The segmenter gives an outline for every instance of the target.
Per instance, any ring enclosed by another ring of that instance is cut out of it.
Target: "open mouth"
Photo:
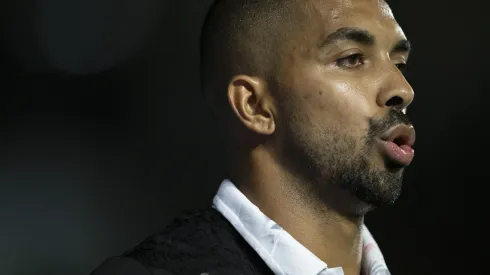
[[[413,145],[415,141],[415,131],[413,127],[407,125],[401,124],[403,125],[398,125],[392,128],[388,131],[381,137],[382,145],[382,150],[386,158],[390,161],[402,166],[406,166],[410,164],[414,158],[414,154]]]
[[[415,142],[415,131],[413,127],[414,126],[410,126],[402,124],[403,125],[398,125],[392,128],[385,133],[381,138],[381,139],[385,141],[392,142],[397,145],[400,146],[407,146],[412,147]]]
[[[409,145],[410,147],[409,142],[409,137],[405,135],[401,136],[398,136],[393,139],[392,142],[399,146],[405,145]]]

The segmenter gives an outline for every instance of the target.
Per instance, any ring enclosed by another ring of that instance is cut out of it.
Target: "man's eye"
[[[353,54],[346,57],[338,59],[336,62],[337,66],[349,69],[355,68],[359,66],[364,64],[364,59],[362,54]]]

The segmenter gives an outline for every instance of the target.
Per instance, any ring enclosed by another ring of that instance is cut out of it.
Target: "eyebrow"
[[[320,45],[320,49],[321,48],[328,46],[338,41],[344,40],[348,40],[353,41],[357,43],[369,46],[374,45],[376,41],[375,36],[366,30],[361,29],[352,27],[343,27],[345,28],[340,28],[335,31],[327,36]],[[391,52],[398,52],[410,54],[412,48],[409,40],[403,39],[398,41],[392,49]]]
[[[405,53],[409,54],[412,50],[411,42],[405,39],[402,39],[393,47],[392,52],[398,52]]]
[[[375,37],[367,31],[361,29],[349,27],[343,27],[345,28],[340,28],[326,37],[321,46],[326,46],[334,43],[340,40],[349,40],[357,42],[361,44],[370,45],[375,44]]]

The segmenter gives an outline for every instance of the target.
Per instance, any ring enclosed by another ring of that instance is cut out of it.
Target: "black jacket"
[[[139,245],[118,257],[110,258],[94,271],[92,275],[205,275],[272,275],[272,272],[263,261],[234,228],[217,210],[211,208],[189,214],[178,218],[164,230],[148,238]]]

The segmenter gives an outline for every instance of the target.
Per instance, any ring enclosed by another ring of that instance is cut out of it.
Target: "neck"
[[[235,165],[245,172],[232,171],[231,178],[250,201],[256,205],[262,212],[277,223],[300,243],[313,253],[330,267],[342,267],[345,275],[360,274],[362,250],[361,232],[363,223],[363,216],[347,217],[330,208],[315,192],[305,186],[313,186],[319,183],[311,183],[303,182],[289,173],[273,161],[273,157],[264,150],[255,150],[246,161]]]

